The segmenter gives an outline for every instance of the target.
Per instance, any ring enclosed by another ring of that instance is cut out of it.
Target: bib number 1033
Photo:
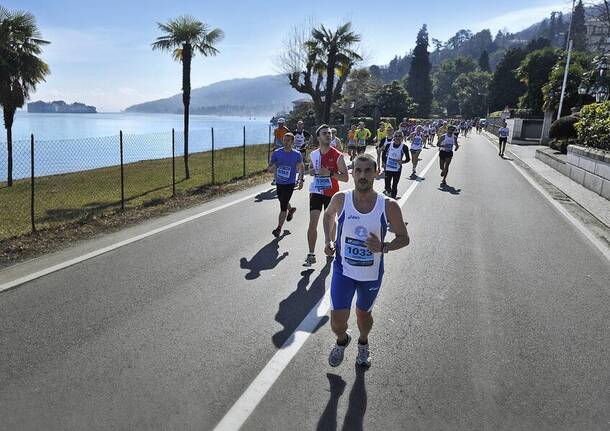
[[[357,239],[346,237],[345,240],[345,258],[347,263],[353,266],[372,266],[374,262],[374,257],[372,252],[365,245],[364,241]]]

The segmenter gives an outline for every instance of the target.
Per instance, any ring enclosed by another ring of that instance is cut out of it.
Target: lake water
[[[177,156],[183,154],[183,119],[181,115],[165,114],[108,113],[87,114],[40,114],[17,112],[13,127],[14,179],[30,176],[30,135],[34,133],[36,176],[71,172],[120,164],[119,131],[123,130],[124,158],[125,163],[141,160],[171,157],[172,151],[171,129],[175,128],[175,148]],[[212,127],[214,131],[214,148],[223,148],[242,145],[245,126],[246,145],[269,143],[269,118],[225,117],[190,115],[189,149],[190,153],[209,150],[212,146]],[[2,127],[0,135],[0,181],[6,180],[7,164],[5,131]]]

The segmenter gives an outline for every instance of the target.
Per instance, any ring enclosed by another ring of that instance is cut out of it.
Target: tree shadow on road
[[[277,199],[277,192],[275,188],[265,191],[260,193],[255,196],[254,201],[258,203],[259,202],[264,202],[262,201]]]
[[[363,430],[364,417],[366,413],[367,405],[367,395],[365,381],[365,374],[367,369],[361,366],[355,365],[356,378],[350,392],[348,408],[344,419],[342,431],[359,431]],[[327,373],[327,377],[330,384],[330,397],[319,421],[317,427],[317,431],[328,430],[333,431],[337,430],[337,409],[339,400],[345,390],[346,382],[338,375]]]
[[[274,269],[281,261],[287,257],[289,253],[287,251],[280,255],[279,254],[279,243],[285,236],[290,234],[290,231],[284,230],[282,234],[277,238],[274,239],[262,248],[249,260],[243,256],[240,260],[240,268],[250,270],[245,276],[245,280],[254,280],[260,276],[261,271]]]
[[[313,281],[308,290],[307,287],[310,283],[310,279],[315,270],[308,269],[301,272],[301,279],[297,282],[297,287],[287,298],[280,302],[278,310],[275,316],[275,320],[283,326],[283,329],[277,332],[272,336],[272,340],[275,346],[279,348],[289,341],[291,343],[291,338],[293,333],[298,326],[325,294],[325,283],[330,271],[332,263],[332,259],[327,259],[326,265]],[[328,316],[324,316],[320,320],[312,332],[313,334],[328,321]]]
[[[453,195],[458,195],[461,193],[461,189],[457,189],[447,184],[441,184],[438,188],[438,190],[449,193]]]

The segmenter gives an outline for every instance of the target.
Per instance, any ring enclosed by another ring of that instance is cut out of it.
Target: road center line
[[[327,289],[323,297],[310,311],[293,333],[275,354],[216,426],[213,431],[234,431],[239,430],[293,358],[301,348],[317,326],[321,318],[328,314],[330,306],[330,291]],[[420,182],[415,180],[399,201],[401,208]],[[432,158],[421,173],[423,175],[431,168],[438,156],[438,151]]]

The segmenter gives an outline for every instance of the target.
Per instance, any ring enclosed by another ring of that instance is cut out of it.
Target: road
[[[452,187],[441,191],[437,160],[404,203],[403,211],[412,239],[411,245],[386,257],[386,275],[374,310],[375,324],[370,339],[374,365],[366,372],[354,367],[355,349],[348,349],[344,363],[334,370],[327,365],[327,356],[333,342],[327,318],[323,317],[244,422],[243,430],[517,430],[605,430],[610,428],[610,264],[603,255],[481,136],[468,137],[454,158],[448,180]],[[306,253],[307,193],[295,192],[293,202],[299,209],[279,241],[271,236],[279,207],[267,185],[201,206],[202,211],[255,192],[257,196],[0,293],[0,430],[212,430],[281,348],[290,347],[294,330],[324,296],[330,281],[330,265],[321,262],[309,269],[301,266]],[[398,193],[403,194],[414,183],[403,174]],[[421,167],[428,165],[436,150],[423,150]],[[318,257],[322,254],[322,235],[318,244]]]

